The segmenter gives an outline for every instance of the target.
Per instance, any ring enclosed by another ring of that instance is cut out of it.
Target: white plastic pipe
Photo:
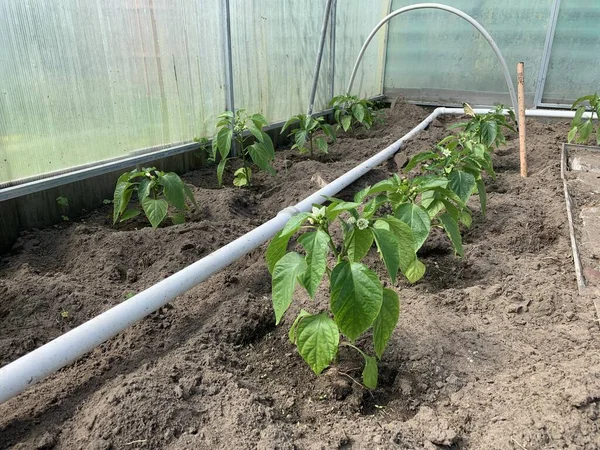
[[[407,140],[411,139],[427,127],[436,118],[445,114],[464,114],[463,108],[437,108],[416,127],[396,142],[343,175],[294,206],[280,211],[274,218],[198,261],[83,324],[0,369],[0,403],[4,402],[63,367],[73,362],[78,358],[193,287],[197,285],[250,251],[264,243],[282,229],[290,217],[301,211],[309,211],[313,204],[322,204],[325,200],[323,196],[333,196],[375,167],[393,156]],[[574,116],[574,111],[552,111],[528,110],[526,115],[537,117],[554,117],[569,118]],[[489,109],[474,109],[477,114],[487,113]]]
[[[377,33],[379,29],[395,16],[414,10],[423,9],[434,9],[446,11],[459,17],[465,20],[478,30],[482,36],[486,39],[494,52],[502,68],[513,106],[513,110],[517,111],[518,104],[512,79],[506,62],[499,48],[487,30],[473,18],[459,9],[449,6],[437,3],[419,3],[400,8],[392,12],[383,18],[375,27],[368,36],[363,45],[357,58],[350,77],[346,93],[350,94],[359,65],[368,46],[371,41]]]

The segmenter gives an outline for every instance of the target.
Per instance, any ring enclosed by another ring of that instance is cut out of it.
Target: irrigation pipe
[[[59,337],[5,366],[0,369],[0,403],[5,402],[80,357],[195,286],[267,241],[283,228],[290,217],[302,211],[309,211],[313,204],[322,204],[325,200],[324,196],[333,196],[380,164],[394,156],[404,143],[414,137],[440,116],[446,114],[460,115],[465,112],[460,108],[437,108],[414,129],[397,141],[297,204],[282,210],[272,219],[207,256]],[[553,111],[527,110],[527,116],[569,118],[574,116],[575,111]],[[486,113],[489,109],[475,109],[476,114]]]
[[[512,79],[506,62],[499,48],[491,36],[482,25],[473,18],[459,9],[446,5],[435,3],[419,3],[401,8],[392,12],[383,18],[370,33],[363,45],[360,51],[352,71],[349,81],[346,93],[350,94],[360,63],[369,44],[377,33],[379,29],[394,17],[409,11],[421,9],[434,9],[446,11],[455,15],[467,21],[483,35],[492,48],[501,65],[507,85],[513,106],[514,112],[518,111],[518,104]]]

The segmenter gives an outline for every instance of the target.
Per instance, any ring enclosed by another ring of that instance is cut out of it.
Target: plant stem
[[[242,156],[243,165],[245,174],[248,182],[248,186],[252,186],[251,181],[251,177],[249,176],[248,167],[247,161],[246,161],[244,145],[245,138],[240,134],[240,137],[238,141],[239,143],[241,156]]]
[[[315,157],[314,156],[313,147],[313,143],[312,134],[309,135],[310,143],[310,150],[311,158]]]
[[[365,357],[365,353],[357,347],[350,343],[343,341],[338,344],[341,346],[346,346],[350,347],[354,349],[358,352],[364,357]]]

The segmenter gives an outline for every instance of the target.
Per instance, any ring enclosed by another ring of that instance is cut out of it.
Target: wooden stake
[[[518,106],[519,128],[520,156],[520,161],[521,177],[527,177],[527,164],[526,141],[526,129],[525,108],[526,110],[525,101],[524,76],[524,63],[520,61],[517,65],[518,93]]]

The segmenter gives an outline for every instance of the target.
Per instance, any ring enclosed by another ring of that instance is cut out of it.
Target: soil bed
[[[428,269],[424,278],[413,286],[400,281],[401,320],[380,366],[380,387],[371,393],[354,381],[360,378],[360,361],[342,349],[338,364],[317,379],[286,339],[292,311],[276,329],[270,301],[270,278],[264,262],[264,245],[40,384],[0,406],[0,448],[31,449],[315,449],[328,448],[437,449],[599,449],[600,364],[598,327],[590,301],[578,297],[570,248],[559,162],[560,146],[567,134],[569,125],[528,121],[529,179],[519,177],[518,140],[513,136],[494,156],[498,179],[488,181],[488,216],[475,215],[472,228],[464,232],[465,258],[455,258],[444,235],[433,235],[420,254]],[[342,136],[326,156],[313,161],[287,150],[278,153],[276,178],[257,174],[253,189],[217,188],[212,167],[185,175],[200,204],[184,225],[152,229],[140,223],[115,229],[110,226],[111,207],[100,209],[77,223],[24,233],[11,253],[0,259],[0,365],[6,364],[233,240],[306,196],[398,139],[421,121],[429,111],[400,102],[387,113],[386,123],[366,132]],[[422,151],[450,133],[444,128],[456,119],[447,118],[436,122],[400,151],[402,155]],[[398,171],[393,159],[363,177],[338,196],[349,198],[356,191]]]

